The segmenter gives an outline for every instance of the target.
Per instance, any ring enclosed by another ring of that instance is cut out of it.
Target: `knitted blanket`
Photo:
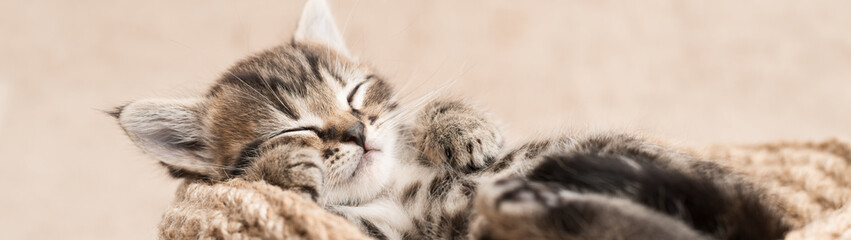
[[[851,144],[845,141],[832,139],[819,142],[782,142],[742,146],[713,146],[700,151],[705,158],[713,160],[729,167],[743,174],[766,189],[777,201],[785,212],[784,217],[792,225],[794,230],[787,234],[786,239],[851,239],[851,176]]]
[[[159,239],[353,239],[370,239],[356,227],[343,218],[327,212],[316,204],[296,194],[263,182],[248,182],[238,178],[230,181],[216,184],[194,183],[186,183],[178,190],[176,200],[164,215],[159,227]]]
[[[740,146],[718,145],[690,151],[693,153],[728,166],[767,189],[784,211],[784,217],[794,228],[785,239],[851,239],[851,182],[851,144],[836,139],[819,142],[783,142]],[[237,179],[217,184],[186,183],[178,190],[176,200],[166,212],[159,227],[161,239],[370,239],[344,219],[325,211],[317,205],[295,194],[261,182],[250,182]]]

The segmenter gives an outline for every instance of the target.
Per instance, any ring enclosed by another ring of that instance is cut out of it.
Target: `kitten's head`
[[[394,165],[399,132],[397,121],[397,103],[388,84],[369,68],[350,58],[325,1],[310,0],[306,5],[292,42],[260,53],[238,62],[222,76],[205,97],[191,99],[171,100],[156,99],[136,101],[118,109],[114,114],[127,134],[141,149],[157,158],[176,177],[222,180],[236,176],[261,166],[255,162],[262,153],[264,144],[279,138],[299,136],[312,139],[319,147],[327,177],[322,192],[324,200],[331,202],[359,201],[376,195],[389,180],[389,173]]]

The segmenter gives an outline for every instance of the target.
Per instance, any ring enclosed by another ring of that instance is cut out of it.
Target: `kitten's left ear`
[[[342,36],[337,28],[331,12],[325,0],[308,0],[305,6],[298,24],[294,37],[296,41],[321,43],[347,56],[349,55]]]

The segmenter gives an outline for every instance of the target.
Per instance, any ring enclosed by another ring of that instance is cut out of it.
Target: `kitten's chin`
[[[393,160],[391,154],[379,151],[370,151],[362,155],[363,159],[359,163],[349,179],[343,180],[333,186],[328,186],[322,195],[324,204],[336,204],[349,205],[364,202],[375,198],[388,184],[390,180],[390,174],[396,163]]]

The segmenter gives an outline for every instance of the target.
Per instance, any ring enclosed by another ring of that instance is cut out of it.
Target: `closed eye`
[[[356,107],[353,104],[356,95],[362,86],[364,84],[370,81],[374,76],[375,75],[368,75],[365,80],[357,84],[348,95],[347,97],[347,101],[349,105],[353,110],[357,110],[358,107],[360,107],[361,106]]]
[[[292,128],[283,130],[274,135],[273,138],[279,136],[287,134],[295,134],[308,133],[312,133],[318,136],[320,132],[318,128],[314,127],[300,127],[296,128]]]

